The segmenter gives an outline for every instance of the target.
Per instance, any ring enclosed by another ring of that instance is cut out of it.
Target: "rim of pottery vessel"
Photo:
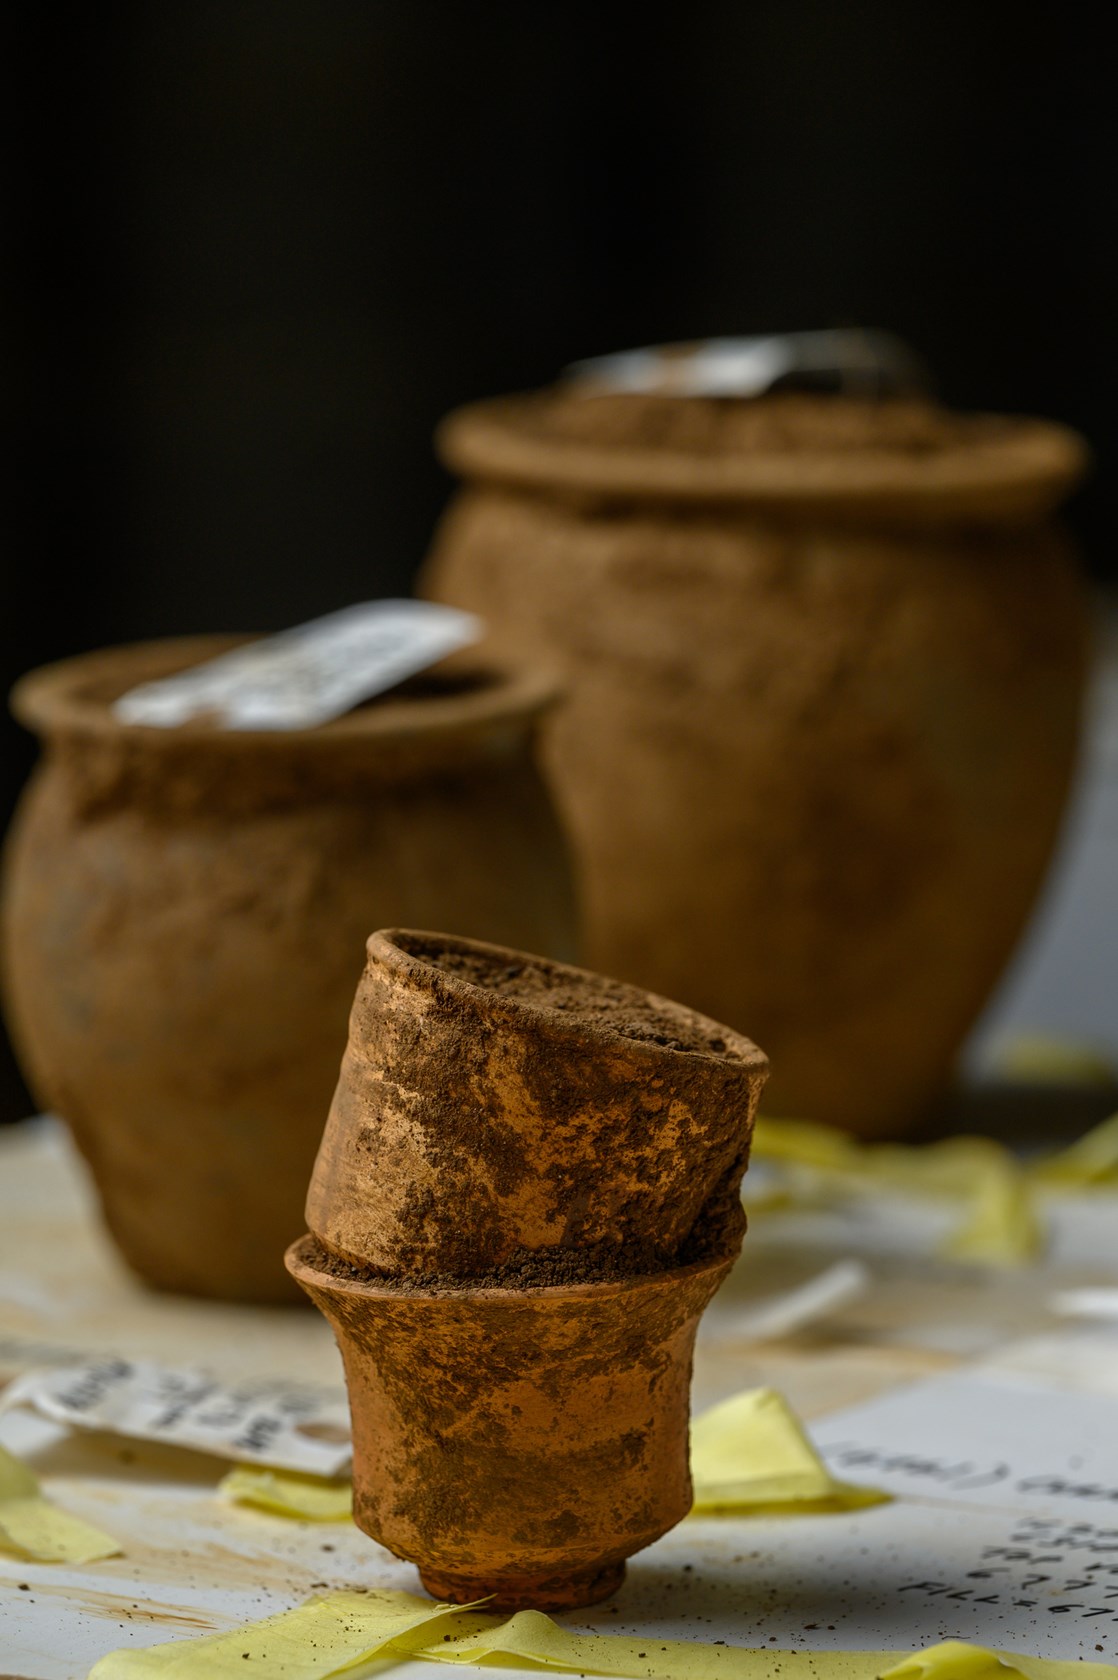
[[[496,1010],[539,1021],[541,1026],[595,1039],[633,1054],[657,1059],[668,1057],[696,1058],[725,1067],[766,1073],[770,1064],[766,1053],[747,1036],[684,1005],[635,985],[551,958],[465,937],[418,929],[379,929],[366,940],[368,958],[429,990],[432,986],[469,997],[484,996]],[[525,963],[585,989],[588,997],[601,996],[606,988],[618,988],[653,1007],[668,1029],[684,1032],[706,1027],[725,1044],[725,1049],[677,1047],[619,1032],[606,1013],[600,1018],[550,1006],[544,1001],[502,992],[449,970],[422,952],[425,945],[493,961],[494,965],[507,967],[510,960]]]
[[[1041,419],[983,414],[960,416],[977,424],[967,440],[914,454],[881,446],[842,450],[754,451],[714,456],[672,448],[617,446],[550,434],[541,422],[556,392],[542,391],[488,399],[454,410],[436,431],[436,447],[444,463],[459,475],[523,488],[611,499],[633,497],[645,502],[736,502],[767,511],[845,512],[898,520],[969,517],[984,522],[1013,521],[1048,513],[1084,476],[1092,459],[1085,440],[1069,426]]]
[[[433,684],[437,692],[411,695],[391,690],[329,722],[310,728],[282,730],[230,730],[193,720],[171,728],[121,721],[110,708],[114,700],[137,684],[177,673],[257,639],[247,635],[208,635],[147,641],[104,648],[36,668],[17,679],[9,700],[13,716],[38,735],[73,734],[114,739],[131,738],[150,746],[203,745],[216,751],[251,749],[281,753],[295,745],[344,746],[386,744],[467,734],[495,725],[530,721],[559,702],[563,685],[551,673],[523,667],[488,652],[456,654],[409,680]]]
[[[509,1285],[445,1281],[416,1286],[403,1277],[397,1281],[380,1280],[373,1282],[339,1276],[304,1256],[308,1247],[325,1248],[309,1231],[289,1245],[283,1258],[288,1271],[301,1284],[309,1284],[322,1290],[365,1300],[414,1303],[456,1301],[479,1301],[494,1304],[530,1301],[548,1303],[592,1301],[631,1295],[634,1291],[673,1287],[686,1280],[731,1267],[741,1248],[741,1233],[718,1252],[660,1270],[576,1283]]]

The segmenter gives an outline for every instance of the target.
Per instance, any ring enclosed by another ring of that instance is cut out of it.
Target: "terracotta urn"
[[[131,1267],[158,1288],[243,1300],[301,1299],[282,1266],[282,1251],[303,1226],[302,1203],[346,1038],[346,1020],[370,927],[400,916],[572,955],[576,922],[564,841],[532,755],[534,731],[556,694],[550,682],[497,659],[471,662],[465,655],[326,726],[297,732],[233,732],[192,724],[169,730],[119,723],[112,700],[137,683],[186,667],[233,645],[233,638],[200,638],[104,651],[34,672],[16,687],[12,706],[44,742],[44,757],[23,798],[7,845],[3,939],[8,1017],[36,1099],[65,1118],[92,1169],[110,1230]]]
[[[373,1538],[416,1563],[430,1592],[460,1603],[488,1597],[496,1609],[576,1607],[606,1597],[622,1580],[625,1559],[671,1527],[689,1511],[688,1424],[691,1361],[697,1321],[740,1247],[744,1225],[739,1189],[767,1061],[751,1041],[664,999],[571,966],[472,941],[397,929],[375,935],[351,1023],[349,1049],[308,1197],[309,1234],[288,1251],[288,1267],[334,1326],[345,1364],[354,1429],[355,1520]]]
[[[449,417],[438,436],[442,458],[467,481],[438,532],[422,585],[429,595],[482,613],[496,639],[559,666],[573,698],[545,735],[545,761],[578,852],[584,888],[587,961],[757,1034],[773,1059],[772,1112],[825,1119],[867,1134],[903,1130],[933,1102],[1029,915],[1057,834],[1074,759],[1084,665],[1084,603],[1074,561],[1049,517],[1086,465],[1081,439],[1043,421],[954,414],[925,401],[776,394],[751,400],[599,392],[576,385],[478,404]]]

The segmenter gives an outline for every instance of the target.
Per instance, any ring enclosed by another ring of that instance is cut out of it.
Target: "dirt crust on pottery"
[[[440,1292],[365,1286],[318,1269],[316,1245],[305,1240],[288,1251],[287,1264],[335,1329],[346,1369],[354,1431],[354,1515],[359,1527],[400,1556],[418,1562],[427,1590],[460,1603],[493,1594],[493,1607],[559,1609],[596,1602],[620,1585],[625,1557],[649,1544],[686,1515],[692,1500],[687,1439],[692,1350],[698,1319],[732,1262],[740,1236],[730,1236],[715,1259],[651,1276],[560,1288],[464,1288]]]
[[[622,1248],[603,1243],[579,1249],[517,1250],[503,1265],[484,1271],[391,1273],[349,1261],[330,1252],[312,1236],[307,1237],[299,1254],[303,1262],[339,1282],[354,1282],[377,1288],[432,1294],[464,1288],[513,1289],[565,1287],[656,1275],[672,1268],[666,1263],[657,1264],[658,1255],[650,1244],[633,1242]],[[736,1192],[727,1188],[710,1202],[681,1246],[675,1262],[679,1268],[705,1262],[724,1254],[731,1243],[739,1247],[747,1226],[745,1211]]]
[[[351,1015],[350,1038],[307,1199],[307,1224],[329,1252],[364,1273],[438,1280],[509,1276],[636,1275],[675,1265],[714,1215],[736,1199],[768,1059],[750,1040],[677,1004],[580,969],[500,947],[410,930],[384,930],[369,939],[367,964]]]
[[[436,939],[428,941],[417,935],[399,936],[400,946],[452,975],[492,993],[540,1008],[560,1012],[568,1019],[622,1037],[676,1051],[735,1055],[722,1033],[702,1017],[675,1005],[659,1005],[642,989],[596,976],[596,984],[588,987],[585,977],[573,978],[569,970],[555,964],[526,958],[507,963],[505,956],[449,946]]]

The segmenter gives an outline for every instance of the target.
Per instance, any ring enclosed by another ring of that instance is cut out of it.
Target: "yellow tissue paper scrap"
[[[751,1146],[751,1155],[757,1159],[781,1161],[825,1169],[851,1170],[863,1149],[853,1137],[837,1128],[820,1123],[787,1119],[774,1120],[761,1115],[756,1123]]]
[[[1118,1113],[1096,1126],[1068,1148],[1035,1164],[1032,1175],[1045,1186],[1070,1188],[1118,1187]]]
[[[993,1163],[977,1178],[970,1206],[963,1220],[943,1245],[942,1251],[947,1257],[992,1266],[1012,1266],[1026,1262],[1040,1253],[1044,1242],[1043,1232],[1025,1176],[1016,1164],[1006,1167]]]
[[[909,1195],[928,1195],[960,1200],[967,1204],[961,1224],[941,1245],[944,1255],[991,1265],[1018,1265],[1036,1257],[1043,1247],[1043,1229],[1034,1209],[1028,1176],[1014,1155],[992,1139],[961,1135],[923,1146],[864,1144],[838,1129],[817,1123],[761,1118],[754,1134],[753,1152],[758,1159],[810,1172],[816,1180],[892,1188]]]
[[[993,1058],[993,1071],[1005,1081],[1031,1085],[1088,1086],[1103,1087],[1118,1084],[1118,1070],[1110,1059],[1092,1045],[1076,1040],[1040,1033],[1027,1033],[1010,1036],[997,1050]]]
[[[559,1625],[541,1612],[526,1609],[501,1622],[491,1615],[462,1616],[441,1624],[440,1637],[431,1645],[429,1630],[422,1629],[394,1644],[393,1651],[433,1661],[571,1672],[583,1675],[615,1676],[622,1680],[773,1680],[783,1654],[772,1648],[760,1649],[608,1634],[583,1633]],[[794,1672],[799,1680],[869,1680],[897,1653],[798,1652]]]
[[[446,1637],[455,1622],[444,1623],[441,1642],[432,1647],[420,1642],[430,1634],[423,1629],[395,1643],[393,1650],[434,1661],[494,1664],[494,1658],[508,1657],[511,1666],[537,1666],[589,1675],[615,1676],[628,1680],[772,1680],[774,1673],[792,1672],[802,1680],[903,1680],[993,1680],[1017,1673],[1029,1680],[1084,1680],[1081,1662],[1025,1657],[949,1641],[899,1660],[897,1652],[783,1650],[713,1645],[651,1638],[579,1633],[558,1625],[538,1611],[522,1611],[495,1628],[491,1616],[462,1617],[462,1621],[491,1624],[488,1632]],[[1091,1680],[1116,1680],[1118,1665],[1090,1665]]]
[[[350,1520],[352,1512],[352,1483],[299,1473],[248,1466],[238,1466],[219,1483],[218,1493],[231,1502],[254,1507],[289,1518],[321,1522],[341,1522]]]
[[[82,1520],[59,1509],[42,1496],[37,1479],[26,1466],[0,1446],[0,1550],[8,1550],[26,1559],[48,1562],[88,1563],[119,1554],[121,1549],[111,1537]]]
[[[961,1134],[921,1146],[882,1144],[864,1146],[862,1169],[866,1175],[898,1189],[934,1195],[969,1197],[979,1182],[992,1175],[1021,1173],[1020,1163],[1004,1146],[989,1138]]]
[[[878,1144],[864,1143],[839,1129],[818,1123],[760,1118],[755,1130],[751,1152],[760,1160],[779,1161],[886,1184],[897,1189],[940,1195],[967,1195],[973,1190],[976,1177],[996,1169],[1019,1168],[1015,1157],[1000,1144],[989,1138],[965,1135],[951,1137],[926,1145]]]
[[[892,1496],[875,1488],[837,1481],[821,1461],[803,1427],[782,1395],[772,1389],[760,1388],[735,1395],[693,1420],[691,1435],[691,1463],[694,1492],[693,1512],[755,1513],[801,1513],[850,1510],[888,1502]]]
[[[509,1666],[617,1677],[621,1680],[767,1680],[793,1656],[799,1680],[918,1680],[985,1680],[1016,1673],[1028,1680],[1082,1680],[1082,1665],[998,1653],[952,1641],[915,1656],[893,1651],[785,1651],[584,1633],[560,1626],[538,1611],[521,1611],[508,1620],[419,1599],[403,1592],[382,1591],[363,1594],[337,1592],[233,1632],[113,1653],[98,1661],[87,1680],[242,1680],[246,1674],[265,1674],[269,1680],[330,1680],[343,1673],[353,1680],[381,1671],[385,1659],[416,1657],[435,1661],[496,1667]],[[1092,1664],[1092,1680],[1117,1680],[1117,1667]]]
[[[87,1680],[162,1680],[169,1675],[186,1680],[246,1680],[246,1676],[263,1675],[269,1680],[323,1680],[343,1671],[355,1676],[358,1668],[381,1656],[389,1645],[418,1628],[458,1612],[457,1608],[396,1591],[371,1591],[367,1593],[339,1592],[313,1599],[296,1608],[229,1632],[139,1649],[118,1650],[98,1660]]]
[[[1005,1680],[1006,1675],[1019,1674],[1030,1680],[1082,1680],[1085,1673],[1093,1680],[1109,1680],[1118,1673],[1118,1666],[1106,1663],[1091,1663],[1085,1667],[1082,1661],[1038,1658],[1017,1653],[1003,1653],[957,1641],[945,1641],[922,1652],[910,1655],[885,1672],[880,1680]]]

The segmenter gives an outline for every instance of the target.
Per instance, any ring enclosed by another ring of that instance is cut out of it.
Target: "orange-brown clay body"
[[[571,1250],[631,1271],[676,1260],[717,1185],[738,1185],[767,1060],[752,1042],[674,1003],[577,969],[484,944],[389,930],[373,936],[352,1012],[349,1041],[307,1199],[307,1223],[334,1254],[386,1273],[476,1275],[513,1262]]]
[[[825,1119],[869,1134],[903,1128],[931,1102],[1004,965],[1034,900],[1058,829],[1076,745],[1086,640],[1082,585],[1049,513],[1084,470],[1085,449],[1071,432],[1039,422],[955,415],[927,406],[780,395],[750,403],[677,397],[593,396],[563,389],[476,405],[450,418],[439,435],[443,458],[467,480],[439,532],[424,580],[430,594],[481,613],[499,644],[553,662],[569,679],[572,699],[546,735],[546,761],[583,870],[587,962],[750,1031],[774,1063],[769,1111]]]
[[[373,1537],[418,1565],[429,1591],[461,1603],[492,1594],[496,1608],[566,1608],[597,1601],[620,1584],[625,1558],[670,1528],[689,1509],[688,1390],[697,1319],[739,1250],[744,1224],[739,1191],[767,1060],[751,1042],[677,1004],[577,968],[447,935],[388,929],[369,939],[369,964],[351,1017],[350,1044],[308,1199],[309,1236],[288,1251],[287,1266],[334,1326],[345,1363],[354,1429],[355,1520]]]
[[[731,1264],[732,1253],[648,1277],[570,1287],[446,1289],[435,1292],[371,1286],[332,1277],[297,1243],[288,1256],[292,1271],[334,1327],[346,1367],[354,1434],[355,1519],[360,1527],[400,1556],[416,1562],[429,1592],[460,1603],[494,1595],[493,1609],[559,1609],[594,1602],[620,1585],[624,1559],[674,1526],[691,1508],[687,1429],[692,1352],[698,1318]]]
[[[530,752],[534,723],[553,695],[548,684],[495,662],[488,671],[459,662],[318,730],[259,734],[190,727],[174,730],[122,726],[108,703],[126,688],[222,651],[227,639],[201,638],[93,654],[24,678],[13,699],[19,716],[44,737],[45,757],[24,798],[8,847],[4,939],[9,1014],[25,1070],[40,1102],[66,1117],[95,1174],[108,1224],[129,1263],[150,1282],[169,1289],[239,1299],[300,1298],[281,1264],[284,1249],[303,1227],[302,1204],[344,1045],[347,1018],[369,928],[401,916],[573,955],[574,909],[563,841]]]

